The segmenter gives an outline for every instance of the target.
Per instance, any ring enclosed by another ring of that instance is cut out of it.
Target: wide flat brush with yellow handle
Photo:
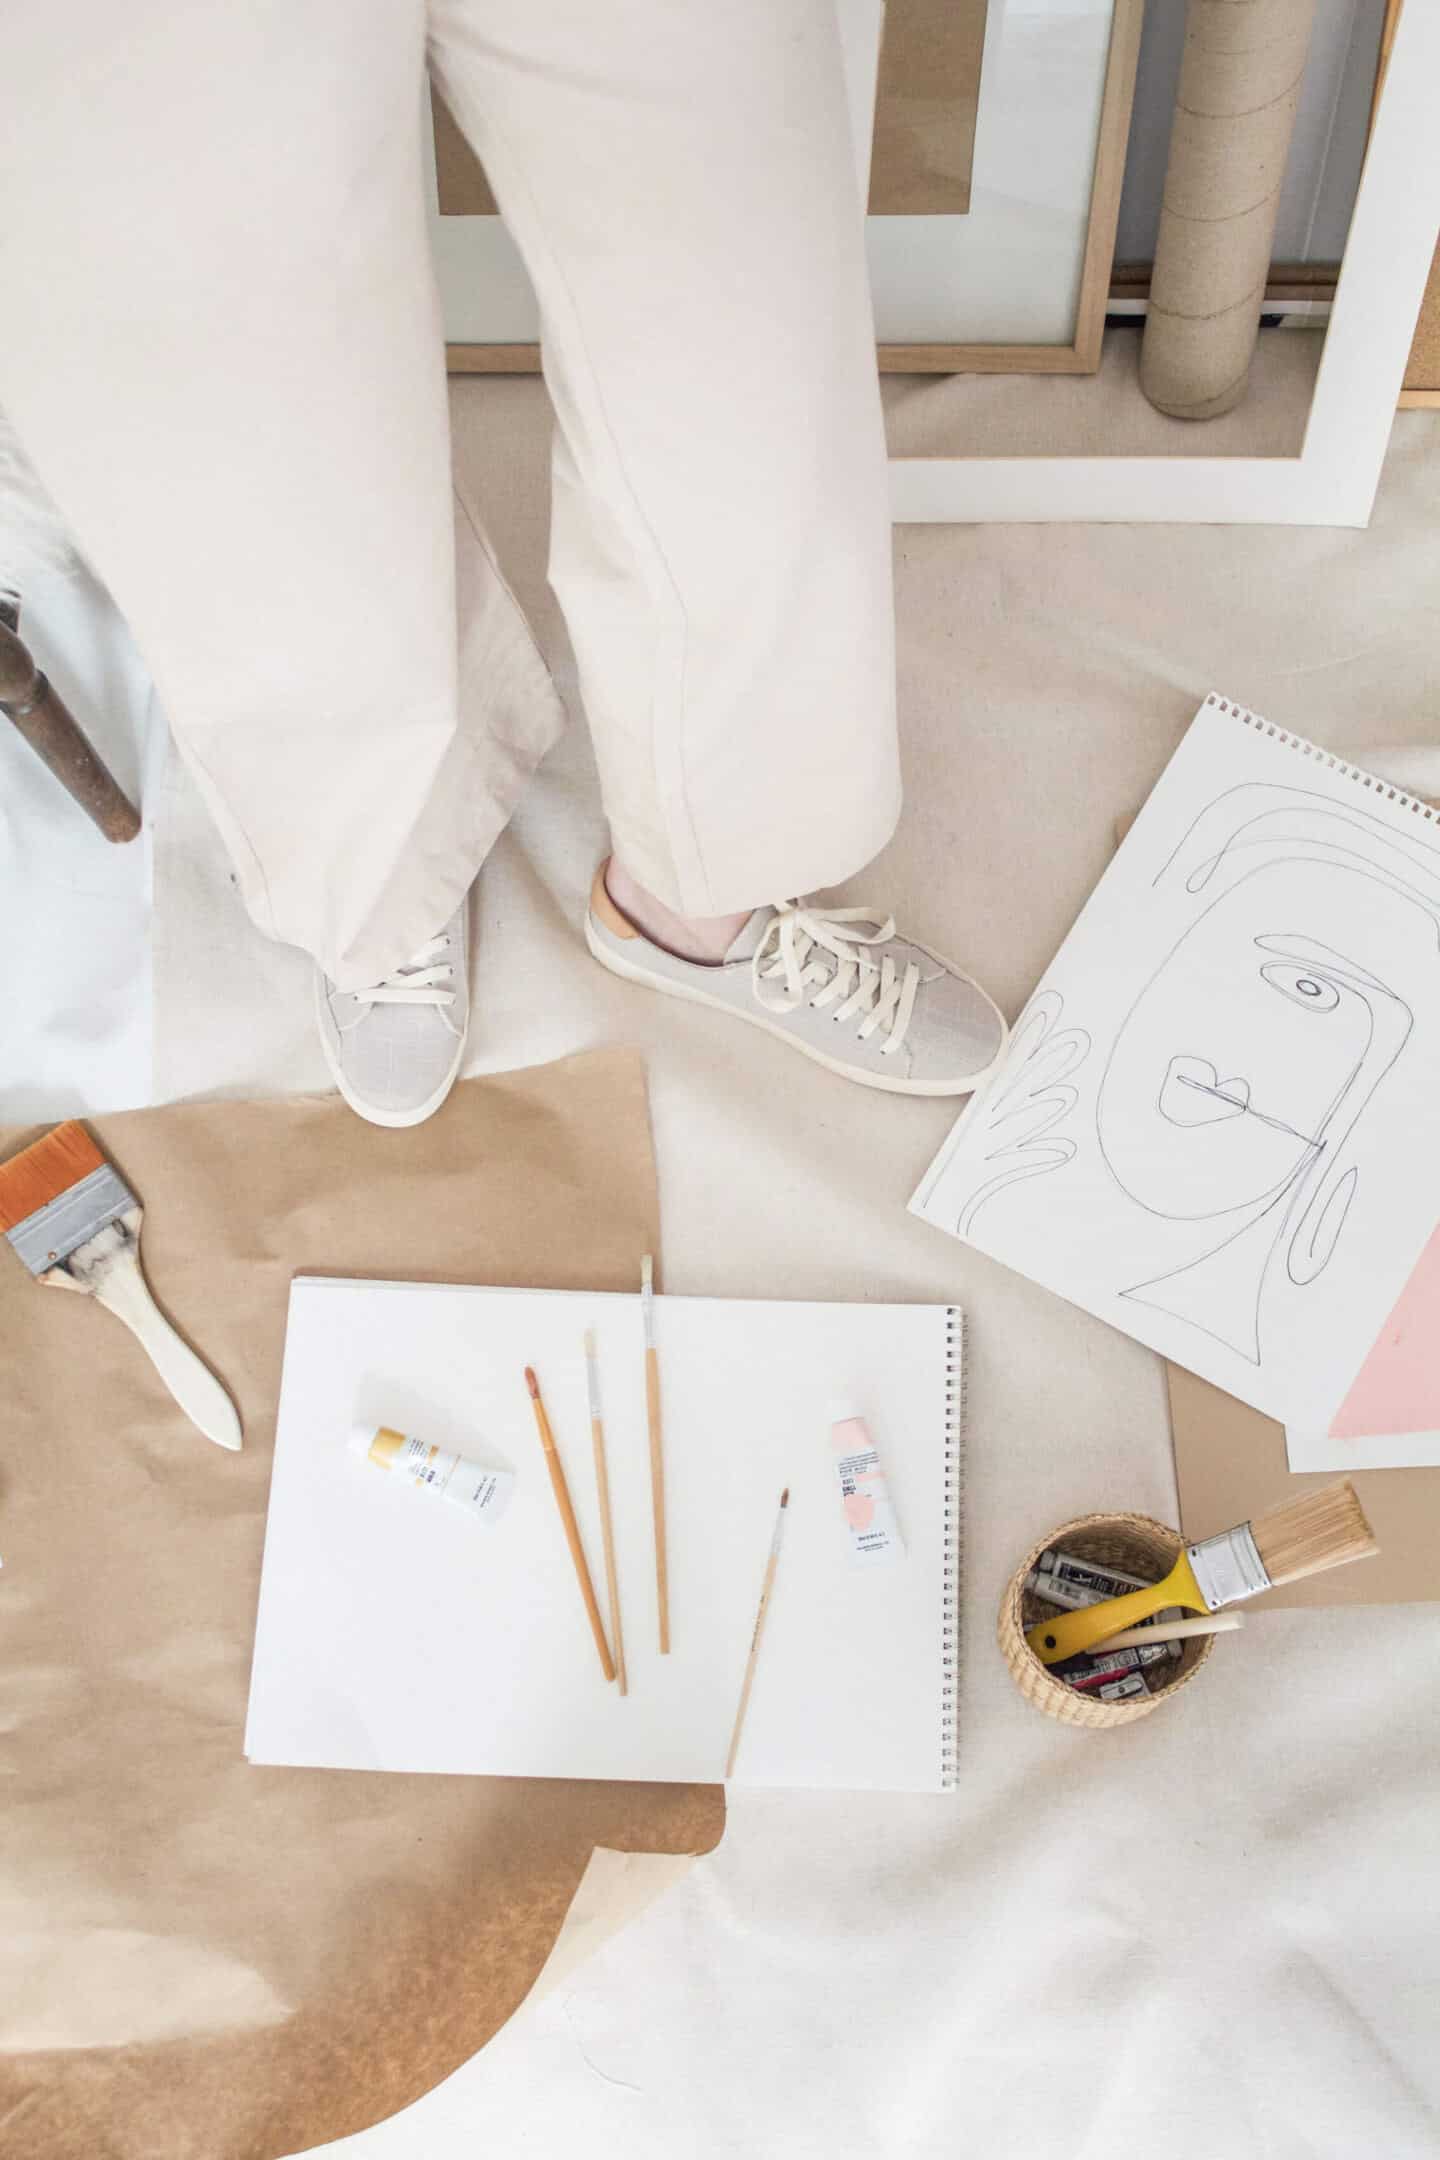
[[[242,1448],[240,1419],[225,1389],[158,1309],[140,1268],[139,1241],[143,1210],[138,1197],[109,1162],[81,1123],[71,1120],[59,1126],[0,1166],[0,1229],[30,1273],[41,1284],[89,1294],[124,1323],[140,1342],[176,1402],[204,1435],[228,1451]]]
[[[1375,1554],[1379,1550],[1351,1483],[1345,1479],[1301,1495],[1234,1529],[1187,1547],[1164,1580],[1130,1593],[1042,1621],[1027,1631],[1026,1642],[1042,1663],[1049,1665],[1087,1650],[1163,1610],[1177,1606],[1207,1614],[1285,1583]]]

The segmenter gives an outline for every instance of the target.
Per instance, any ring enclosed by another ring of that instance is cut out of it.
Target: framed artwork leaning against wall
[[[908,373],[1090,373],[1099,362],[1144,0],[866,0],[837,0],[851,101],[881,370]],[[451,372],[533,372],[539,369],[539,318],[535,298],[478,160],[439,98],[435,98],[432,232]]]

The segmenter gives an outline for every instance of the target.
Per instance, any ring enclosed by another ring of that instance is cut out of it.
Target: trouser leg
[[[556,411],[550,576],[572,637],[616,848],[627,867],[672,909],[705,916],[837,882],[864,864],[888,839],[899,811],[888,480],[854,159],[832,0],[430,0],[432,64],[454,115],[476,145],[540,299],[544,370]]]
[[[458,724],[455,544],[441,325],[429,267],[420,142],[425,33],[423,0],[249,0],[241,7],[182,6],[175,0],[23,0],[4,27],[5,126],[0,132],[0,284],[7,328],[0,344],[0,403],[134,631],[262,929],[312,950],[341,982],[357,987],[399,963],[452,911],[560,720],[558,699],[503,580],[464,524],[461,719]]]

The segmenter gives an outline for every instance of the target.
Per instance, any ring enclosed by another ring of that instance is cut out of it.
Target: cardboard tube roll
[[[1244,396],[1261,313],[1280,194],[1310,38],[1315,0],[1190,0],[1140,370],[1141,389],[1156,408],[1178,418],[1206,419],[1231,410]]]

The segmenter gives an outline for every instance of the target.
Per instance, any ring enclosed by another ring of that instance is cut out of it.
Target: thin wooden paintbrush
[[[660,1370],[654,1328],[653,1257],[647,1254],[642,1261],[642,1308],[644,1332],[647,1412],[650,1459],[655,1569],[660,1654],[669,1654],[670,1630],[668,1585],[668,1562]]]
[[[560,1514],[576,1577],[606,1681],[613,1681],[616,1676],[565,1476],[534,1369],[527,1366],[524,1375],[558,1510]]]
[[[1096,1652],[1129,1647],[1141,1647],[1242,1630],[1245,1616],[1239,1611],[1223,1611],[1192,1618],[1147,1623],[1127,1628],[1093,1646]]]
[[[225,1449],[240,1450],[243,1438],[238,1413],[221,1384],[160,1313],[140,1266],[141,1203],[79,1121],[62,1123],[0,1167],[0,1228],[32,1276],[42,1284],[89,1294],[124,1323],[141,1343],[176,1402],[201,1432]]]
[[[754,1679],[763,1632],[776,1574],[783,1538],[789,1495],[788,1485],[781,1494],[738,1704],[728,1750],[724,1774],[726,1782],[732,1777],[738,1755]]]
[[[584,1343],[598,1502],[600,1511],[612,1650],[619,1695],[626,1696],[628,1689],[623,1643],[623,1633],[603,1420],[600,1399],[596,1339],[594,1330],[585,1330]]]
[[[1041,1622],[1027,1631],[1026,1640],[1037,1657],[1048,1665],[1086,1650],[1172,1605],[1207,1614],[1289,1582],[1373,1555],[1379,1550],[1350,1481],[1342,1479],[1273,1508],[1249,1523],[1187,1547],[1164,1580],[1130,1593]]]

